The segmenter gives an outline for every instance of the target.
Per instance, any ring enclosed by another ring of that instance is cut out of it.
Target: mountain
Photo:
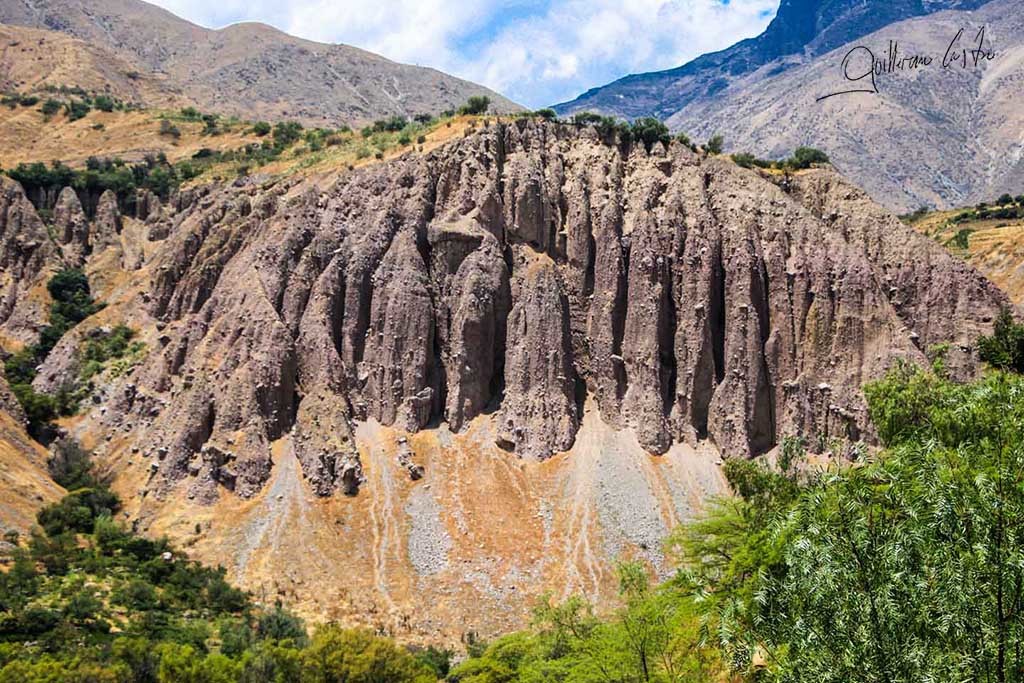
[[[782,0],[776,15],[764,32],[757,37],[741,41],[722,51],[706,54],[674,69],[627,76],[605,86],[591,89],[574,100],[555,105],[556,113],[566,115],[579,111],[591,111],[630,119],[645,116],[666,119],[691,103],[709,100],[736,80],[758,71],[764,76],[780,73],[797,64],[822,54],[899,20],[949,9],[969,9],[980,6],[984,0]]]
[[[195,104],[165,79],[139,70],[133,61],[125,59],[107,49],[59,33],[4,24],[0,24],[0,87],[3,91],[36,92],[63,86],[76,86],[88,92],[112,94],[124,102],[145,103],[152,107],[175,107]]]
[[[900,213],[926,206],[942,209],[988,200],[1005,192],[1017,195],[1024,186],[1024,116],[1017,104],[1024,95],[1024,5],[1018,0],[996,0],[978,8],[937,12],[896,22],[865,36],[858,30],[839,31],[839,26],[867,27],[866,22],[843,22],[818,31],[800,53],[760,62],[742,57],[741,44],[717,55],[728,62],[734,73],[710,89],[697,88],[712,72],[693,61],[679,80],[657,81],[664,98],[653,104],[642,87],[615,92],[616,101],[633,108],[613,110],[627,115],[657,114],[671,127],[702,141],[723,134],[728,152],[747,152],[766,159],[783,158],[802,145],[823,149],[838,169],[881,203]],[[870,61],[865,48],[886,65],[887,71],[875,77],[879,93],[856,93],[818,99],[854,86],[841,74],[845,56],[853,53],[856,73],[866,73],[856,60]],[[972,49],[984,27],[984,49],[996,51],[993,60],[983,59],[966,69],[942,67],[945,50],[963,28],[957,43],[960,49]],[[890,44],[895,46],[897,58],[919,55],[932,60],[929,66],[888,70]],[[776,20],[756,44],[792,24]],[[851,32],[860,37],[828,50]],[[947,6],[928,5],[929,12]]]
[[[923,206],[947,208],[991,200],[1006,192],[1017,196],[1024,187],[1024,113],[1018,105],[1024,94],[1024,4],[1018,0],[997,0],[971,12],[944,12],[894,24],[775,76],[765,77],[759,72],[737,80],[710,100],[696,100],[667,118],[669,125],[703,139],[717,133],[724,135],[729,151],[748,151],[767,158],[783,157],[802,144],[824,149],[839,170],[883,204],[905,213]],[[876,55],[887,56],[891,40],[901,55],[925,55],[934,58],[932,66],[877,75],[878,94],[860,93],[816,99],[850,87],[839,71],[846,55],[860,44],[866,46]],[[983,27],[986,48],[995,51],[995,58],[966,69],[940,67],[946,48],[962,28],[961,48],[970,48]]]
[[[131,65],[130,73],[152,76],[196,103],[203,110],[251,119],[294,119],[317,125],[355,125],[392,115],[434,114],[460,106],[472,95],[487,95],[498,112],[518,111],[520,107],[488,89],[429,68],[400,64],[360,49],[344,45],[328,45],[296,38],[261,23],[242,23],[214,31],[198,26],[140,0],[0,0],[0,19],[2,23],[60,32],[83,41],[92,49],[104,49]]]
[[[59,425],[89,450],[124,502],[124,518],[141,533],[168,537],[269,601],[279,597],[310,618],[364,623],[407,639],[448,640],[502,632],[526,622],[531,600],[547,590],[605,601],[616,592],[615,559],[634,556],[662,575],[671,570],[660,546],[666,532],[724,489],[721,460],[767,453],[792,434],[840,458],[874,439],[861,387],[900,359],[925,365],[930,346],[950,341],[946,366],[955,378],[976,372],[975,342],[1009,299],[979,273],[909,227],[828,168],[781,177],[746,169],[679,144],[629,145],[602,138],[597,129],[524,118],[458,128],[439,146],[324,174],[243,177],[182,187],[159,200],[122,202],[109,190],[87,216],[90,195],[32,189],[38,213],[14,181],[2,181],[9,210],[0,211],[0,336],[8,353],[45,331],[54,276],[82,264],[100,311],[73,298],[86,317],[40,358],[30,387],[41,396],[80,396],[80,412]]]

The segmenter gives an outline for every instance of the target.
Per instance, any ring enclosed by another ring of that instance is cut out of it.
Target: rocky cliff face
[[[628,546],[653,554],[660,533],[721,485],[696,470],[709,450],[731,458],[764,454],[788,435],[804,435],[812,445],[872,437],[860,388],[900,358],[922,363],[930,345],[950,341],[949,365],[965,375],[974,371],[973,340],[987,329],[1006,297],[988,281],[903,225],[829,170],[813,171],[782,187],[725,159],[700,158],[681,145],[629,148],[600,141],[595,131],[522,119],[474,132],[436,151],[346,172],[325,188],[294,179],[263,183],[250,179],[185,191],[144,219],[123,217],[104,199],[89,230],[91,274],[105,258],[104,317],[123,317],[139,328],[150,352],[130,375],[103,384],[93,409],[72,428],[116,472],[137,525],[164,531],[188,509],[186,519],[246,519],[220,528],[203,550],[252,580],[256,550],[273,557],[294,525],[318,529],[308,543],[323,551],[322,567],[288,568],[311,581],[349,565],[336,554],[372,538],[373,556],[365,558],[368,589],[383,610],[464,616],[476,603],[506,605],[510,595],[469,593],[466,604],[415,608],[417,577],[463,571],[451,558],[462,557],[485,577],[512,576],[530,592],[544,588],[557,570],[564,584],[600,592],[609,560]],[[78,259],[83,234],[72,198],[62,197],[55,247],[17,188],[9,186],[4,261]],[[523,515],[523,540],[566,561],[561,569],[485,564],[516,554],[513,546],[491,548],[467,501],[448,492],[475,480],[504,518]],[[68,346],[62,341],[39,373],[58,385]],[[503,489],[480,473],[509,467],[517,455],[524,460]],[[414,480],[399,485],[384,453],[393,453]],[[388,522],[404,499],[410,528]],[[648,500],[654,517],[637,520],[633,502]],[[600,551],[578,545],[592,533]],[[330,514],[346,531],[332,532]]]
[[[225,488],[245,497],[255,494],[271,474],[270,444],[291,430],[299,434],[298,457],[319,492],[354,488],[359,477],[349,423],[369,419],[414,432],[444,420],[456,432],[488,409],[496,410],[497,443],[525,458],[543,459],[572,447],[586,396],[593,396],[604,422],[634,431],[647,451],[662,454],[672,443],[709,439],[729,457],[767,452],[786,434],[855,440],[870,430],[859,388],[900,356],[921,362],[929,345],[954,340],[955,366],[971,371],[970,342],[993,318],[1004,297],[983,278],[909,230],[828,171],[805,175],[787,191],[724,160],[700,159],[682,147],[624,150],[571,128],[520,121],[478,133],[435,154],[405,158],[344,176],[324,192],[251,183],[206,188],[179,198],[177,210],[153,225],[150,233],[167,234],[148,265],[148,313],[162,330],[157,345],[104,421],[111,428],[130,419],[138,446],[155,461],[153,488],[163,494],[183,482],[206,500]],[[111,195],[101,199],[91,236],[93,248],[121,247],[121,217]],[[77,211],[59,210],[61,240],[78,245]],[[324,410],[332,416],[329,438],[320,422]]]

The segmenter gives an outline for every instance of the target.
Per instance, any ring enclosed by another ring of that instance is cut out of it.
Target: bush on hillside
[[[724,139],[722,135],[715,135],[708,140],[705,145],[705,148],[709,154],[716,155],[723,153]]]
[[[657,119],[652,117],[646,117],[635,120],[632,124],[631,129],[632,137],[637,141],[642,143],[649,153],[654,144],[660,142],[667,147],[671,139],[667,126]]]
[[[469,97],[465,104],[459,109],[459,113],[465,115],[480,115],[486,113],[490,106],[491,102],[489,97],[481,95]]]

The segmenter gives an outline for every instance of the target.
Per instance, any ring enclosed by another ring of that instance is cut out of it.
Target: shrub
[[[29,433],[38,438],[45,429],[46,425],[58,415],[56,400],[47,394],[36,392],[31,384],[23,383],[17,384],[11,383],[10,388],[24,411],[29,424]]]
[[[90,105],[81,100],[72,100],[64,105],[65,110],[68,117],[69,121],[75,121],[85,117],[91,109]]]
[[[667,126],[657,119],[652,117],[644,117],[633,122],[632,127],[632,133],[634,138],[638,141],[643,143],[648,153],[656,142],[660,142],[667,146],[671,140]]]
[[[370,130],[369,135],[364,131],[364,138],[375,132],[395,132],[400,131],[408,125],[408,121],[404,116],[396,115],[385,119],[375,121]]]
[[[273,128],[273,138],[275,147],[282,149],[292,145],[300,139],[302,131],[302,124],[292,121],[280,122]]]
[[[32,107],[39,103],[39,98],[35,96],[27,95],[22,95],[19,99],[19,104],[24,107]]]
[[[204,124],[203,134],[210,135],[219,135],[221,131],[219,127],[219,116],[215,114],[203,114],[201,118]]]
[[[193,121],[199,121],[202,119],[202,115],[196,108],[189,106],[191,107],[183,107],[180,111],[181,116],[186,120]]]
[[[155,609],[160,605],[154,586],[143,579],[134,578],[113,592],[112,597],[113,602],[137,611],[143,611]]]
[[[791,166],[796,169],[805,169],[814,164],[825,163],[829,163],[829,157],[823,151],[810,147],[801,146],[796,149],[791,159]]]
[[[267,122],[263,121],[255,122],[252,129],[252,131],[254,134],[261,137],[269,134],[272,129],[271,125]]]
[[[303,653],[303,674],[308,675],[310,680],[345,681],[352,683],[373,683],[377,681],[401,681],[405,683],[435,683],[437,674],[392,641],[376,636],[367,629],[343,629],[332,624],[318,629],[309,646]]]
[[[60,101],[51,98],[44,101],[40,109],[46,118],[50,118],[61,110],[62,105]]]
[[[715,135],[709,139],[705,145],[705,148],[709,154],[716,155],[723,153],[724,139],[722,135]]]
[[[278,603],[273,610],[263,613],[257,621],[257,633],[261,639],[276,640],[288,640],[300,646],[306,643],[307,635],[304,623],[301,619],[284,609]]]
[[[553,109],[547,108],[543,108],[534,112],[535,115],[543,119],[548,120],[553,120],[557,118],[557,113]]]
[[[914,222],[928,215],[930,208],[926,205],[922,205],[910,213],[901,215],[898,217],[903,221],[909,224]]]
[[[53,454],[48,463],[48,470],[52,478],[68,491],[74,491],[78,489],[95,487],[100,484],[91,474],[92,468],[91,453],[82,448],[76,440],[64,438],[56,442],[53,447]]]
[[[181,137],[181,133],[180,129],[168,120],[164,119],[160,122],[159,135],[172,137],[176,139]]]
[[[454,651],[447,649],[441,649],[432,645],[413,653],[416,660],[428,667],[433,673],[438,680],[445,679],[449,674],[451,667],[451,660],[454,655]]]
[[[459,113],[465,115],[479,115],[485,113],[490,106],[491,102],[490,97],[479,95],[469,97],[466,103],[459,109]]]
[[[92,531],[98,518],[104,515],[110,516],[119,508],[119,502],[114,494],[104,487],[80,489],[70,493],[58,502],[45,507],[37,513],[37,521],[49,536],[57,536],[66,532],[87,533]]]
[[[587,111],[578,112],[572,116],[572,123],[576,125],[592,125],[600,122],[603,116]]]
[[[99,95],[93,99],[93,106],[100,111],[111,112],[115,109],[115,101],[107,95]]]
[[[1015,203],[1013,198],[1009,193],[1004,193],[997,199],[996,203],[1001,206],[1009,205]]]
[[[744,152],[740,153],[732,154],[731,157],[736,164],[744,168],[750,168],[756,164],[759,160],[752,154]]]
[[[973,231],[969,228],[964,228],[957,231],[957,232],[953,237],[948,240],[947,244],[963,250],[969,249],[969,238]]]

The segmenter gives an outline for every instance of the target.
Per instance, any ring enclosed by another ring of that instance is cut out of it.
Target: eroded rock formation
[[[346,173],[324,191],[291,179],[264,184],[251,180],[181,191],[163,206],[146,197],[140,214],[152,252],[126,248],[122,266],[142,269],[147,294],[135,313],[153,324],[148,356],[134,372],[109,388],[105,408],[87,418],[96,429],[127,432],[122,448],[136,448],[150,463],[150,489],[160,495],[182,484],[199,501],[214,500],[221,489],[251,497],[269,480],[278,443],[288,433],[304,475],[319,495],[356,492],[363,479],[353,423],[371,419],[413,432],[444,422],[457,433],[484,412],[493,412],[493,440],[524,458],[542,459],[572,447],[589,395],[605,423],[633,431],[649,453],[663,453],[674,443],[710,440],[729,458],[763,454],[788,434],[853,441],[872,434],[860,388],[899,358],[923,363],[929,346],[951,341],[951,363],[961,373],[973,372],[972,343],[1008,301],[992,284],[875,205],[829,170],[807,173],[785,189],[724,159],[702,158],[681,145],[617,146],[598,139],[595,131],[522,119],[476,132],[426,155],[411,155]],[[21,271],[37,267],[49,248],[44,228],[10,182],[4,186],[3,260]],[[105,195],[90,233],[92,251],[129,240],[116,205]],[[76,260],[82,235],[72,197],[61,195],[59,236],[66,260]],[[10,277],[3,292],[7,318],[21,291]]]

